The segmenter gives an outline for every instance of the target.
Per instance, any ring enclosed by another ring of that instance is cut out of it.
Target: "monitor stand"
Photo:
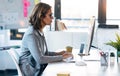
[[[78,66],[86,66],[87,65],[83,59],[83,56],[85,56],[85,54],[77,54],[80,56],[80,60],[79,60],[74,63]]]

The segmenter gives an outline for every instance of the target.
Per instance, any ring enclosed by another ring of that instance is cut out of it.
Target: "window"
[[[92,16],[96,16],[97,18],[98,6],[98,0],[68,0],[70,1],[66,0],[61,0],[61,14],[63,19],[66,18],[72,18],[73,19],[78,18],[76,19],[87,18]]]
[[[120,9],[119,11],[120,4],[120,0],[107,0],[107,19],[119,19],[120,21]]]
[[[119,24],[120,26],[120,9],[119,11],[120,4],[120,0],[107,0],[107,10],[106,15],[107,13],[106,17],[107,15],[106,19],[107,17],[107,23],[110,24]]]
[[[61,0],[61,18],[64,23],[65,23],[68,28],[76,28],[81,27],[79,28],[83,27],[87,27],[86,26],[87,19],[88,21],[91,16],[95,16],[97,19],[98,13],[98,0]]]

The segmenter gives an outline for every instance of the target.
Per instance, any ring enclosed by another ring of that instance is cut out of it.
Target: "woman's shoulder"
[[[29,26],[26,31],[25,34],[32,34],[34,29],[33,30],[33,26]]]
[[[34,35],[38,36],[40,34],[37,32],[38,31],[34,29],[33,26],[29,26],[26,32],[25,31],[25,35]]]

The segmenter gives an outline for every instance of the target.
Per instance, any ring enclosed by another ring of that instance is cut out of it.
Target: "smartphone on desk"
[[[80,52],[78,52],[82,54],[84,49],[84,44],[81,44],[80,48]]]

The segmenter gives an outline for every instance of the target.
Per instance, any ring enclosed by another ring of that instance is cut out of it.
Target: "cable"
[[[91,47],[95,48],[99,50],[101,50],[101,48],[91,45]]]

